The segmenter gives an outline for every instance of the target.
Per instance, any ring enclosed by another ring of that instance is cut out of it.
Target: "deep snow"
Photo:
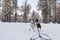
[[[30,25],[30,23],[1,23],[0,21],[0,40],[29,40],[31,36],[31,35],[35,34],[33,35],[37,35],[37,30],[36,33],[34,33],[31,31],[29,31]],[[42,29],[41,28],[41,33],[42,33],[46,34],[50,36],[52,40],[60,40],[60,24],[55,24],[51,23],[49,24],[45,24],[41,23]],[[32,32],[33,34],[30,33]]]

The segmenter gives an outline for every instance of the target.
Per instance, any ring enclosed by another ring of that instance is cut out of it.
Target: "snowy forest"
[[[26,22],[35,21],[36,18],[38,18],[41,23],[51,23],[49,22],[56,23],[60,23],[60,4],[59,0],[37,0],[35,8],[36,7],[35,9],[34,6],[35,5],[34,2],[31,1],[31,2],[28,0],[23,0],[23,2],[19,3],[19,0],[0,0],[0,21],[3,22]],[[29,2],[30,2],[30,3],[29,4]],[[32,4],[34,5],[31,5]]]
[[[0,0],[0,40],[60,40],[60,0]]]

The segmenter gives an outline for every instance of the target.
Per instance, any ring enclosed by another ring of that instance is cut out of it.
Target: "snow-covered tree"
[[[41,10],[42,10],[42,12],[43,22],[46,23],[52,21],[53,18],[53,22],[54,21],[56,21],[55,18],[56,20],[56,15],[55,17],[56,11],[55,12],[56,8],[56,0],[38,0],[38,9]],[[54,17],[52,18],[51,15],[53,14]]]
[[[19,0],[12,0],[12,10],[14,10],[15,14],[15,23],[17,20],[17,1]]]
[[[15,13],[15,22],[17,18],[16,19],[17,13],[16,14],[17,10],[16,12],[17,4],[17,0],[3,0],[3,9],[2,10],[3,16],[2,21],[4,19],[5,22],[11,22],[11,16],[14,11]]]
[[[47,0],[38,0],[38,8],[42,10],[43,22],[46,23],[48,22],[48,17],[49,11],[48,13],[49,8],[48,10],[48,5]]]
[[[24,22],[27,22],[28,21],[27,17],[28,19],[28,15],[30,12],[31,7],[30,4],[27,3],[27,0],[25,0],[24,5],[21,6],[21,10],[24,12],[23,16]]]
[[[5,22],[11,22],[11,0],[3,0],[3,10],[2,8],[3,15],[5,19]]]
[[[51,9],[52,21],[54,24],[56,21],[56,0],[51,0]]]
[[[60,3],[57,3],[56,8],[56,22],[59,23],[60,23]]]

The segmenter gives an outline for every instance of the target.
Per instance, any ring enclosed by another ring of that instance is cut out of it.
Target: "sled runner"
[[[51,40],[50,36],[49,36],[46,34],[41,33],[41,35],[42,36],[38,37],[33,36],[30,40]]]

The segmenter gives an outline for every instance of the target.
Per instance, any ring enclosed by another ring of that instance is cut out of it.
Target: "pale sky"
[[[28,0],[28,3],[31,4],[31,8],[36,10],[37,6],[36,8],[38,1],[39,0]],[[18,0],[18,5],[21,6],[25,0]],[[59,3],[60,3],[60,0],[55,0]]]
[[[39,0],[28,0],[28,3],[31,4],[31,8],[35,10],[37,7],[36,8],[38,1]],[[25,0],[18,0],[18,6],[21,6]],[[60,0],[55,0],[59,3],[60,3]],[[2,0],[0,0],[1,3]]]
[[[36,9],[37,4],[38,0],[28,0],[28,2],[31,6],[32,11],[34,9]],[[21,6],[25,0],[18,0],[18,6]]]
[[[37,7],[36,7],[38,3],[38,0],[28,0],[28,2],[31,6],[31,10],[33,10],[37,11]],[[18,6],[24,5],[23,4],[25,0],[18,0]],[[57,0],[58,3],[60,3],[60,0]]]
[[[38,8],[36,7],[38,3],[38,0],[28,0],[28,4],[32,5],[31,6],[31,10],[33,10],[38,11],[36,9]],[[24,5],[23,4],[25,0],[18,0],[18,6]],[[60,3],[60,0],[57,0],[58,3]]]

